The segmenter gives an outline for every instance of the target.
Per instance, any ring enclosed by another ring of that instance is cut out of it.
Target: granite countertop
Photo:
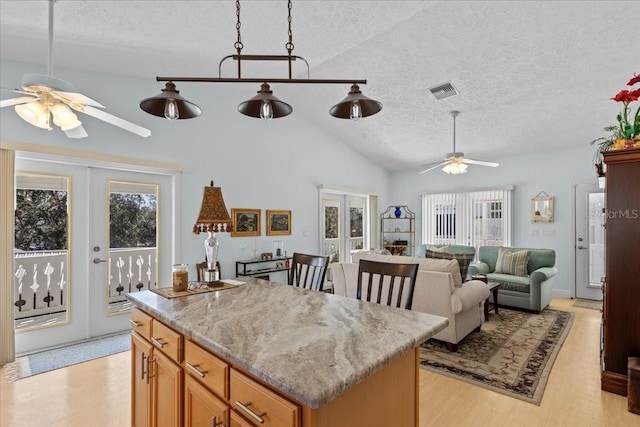
[[[151,291],[134,292],[127,295],[134,305],[152,315],[199,344],[258,377],[282,392],[312,408],[320,407],[425,341],[448,325],[448,318],[384,306],[335,295],[307,290],[247,277],[242,277],[247,284],[231,289],[171,299],[167,299]]]

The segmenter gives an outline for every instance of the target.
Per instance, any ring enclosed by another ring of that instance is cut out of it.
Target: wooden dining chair
[[[288,277],[288,284],[294,286],[319,291],[323,291],[324,280],[329,262],[329,257],[320,256],[297,253],[293,253],[292,261]]]
[[[208,266],[206,261],[204,262],[198,263],[196,264],[197,280],[198,282],[202,282],[204,281],[205,273],[207,270]],[[219,261],[216,261],[216,268],[218,272],[218,277],[222,277],[220,264]]]
[[[415,285],[418,269],[418,264],[387,263],[360,259],[359,266],[357,288],[357,299],[400,308],[411,309]],[[383,294],[387,295],[383,299]],[[404,305],[401,303],[404,299]]]

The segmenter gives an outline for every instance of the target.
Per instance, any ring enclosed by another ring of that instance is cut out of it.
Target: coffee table
[[[501,287],[502,283],[498,282],[487,282],[489,288],[493,296],[493,304],[494,312],[498,315],[498,291]],[[488,321],[489,317],[489,310],[490,310],[489,306],[490,302],[488,297],[484,303],[484,313],[485,321]]]

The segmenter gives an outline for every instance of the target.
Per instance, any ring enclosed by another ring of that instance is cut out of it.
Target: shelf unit
[[[250,276],[255,277],[265,275],[276,272],[285,271],[288,273],[289,268],[285,267],[276,267],[275,264],[280,261],[285,266],[288,259],[290,264],[293,257],[280,257],[278,258],[274,258],[262,260],[263,259],[255,259],[240,261],[236,261],[236,276]],[[253,266],[256,264],[266,264],[266,266],[262,268],[253,269],[247,266]]]
[[[603,316],[601,328],[602,332],[601,353],[602,360],[601,389],[626,396],[628,389],[628,357],[640,355],[640,311],[638,307],[640,300],[640,282],[637,270],[637,262],[640,258],[640,221],[637,216],[640,211],[640,149],[628,149],[603,152],[606,165],[606,210],[605,245],[606,249]]]
[[[394,255],[402,255],[413,256],[415,245],[415,213],[410,210],[407,205],[390,205],[380,216],[381,241],[384,248],[388,250]]]

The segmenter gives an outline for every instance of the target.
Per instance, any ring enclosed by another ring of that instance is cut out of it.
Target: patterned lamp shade
[[[220,186],[215,188],[212,180],[211,185],[204,188],[202,203],[199,215],[196,223],[193,228],[194,235],[203,232],[228,232],[233,231],[233,221],[229,214],[223,199]]]

